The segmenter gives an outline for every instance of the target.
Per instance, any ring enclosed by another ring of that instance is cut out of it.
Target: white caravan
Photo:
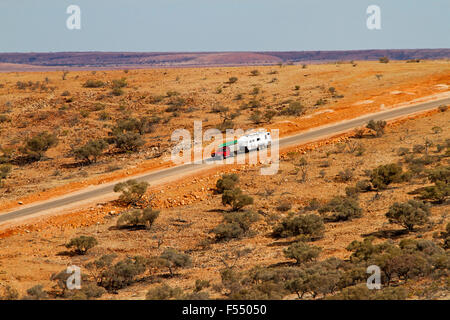
[[[264,148],[266,148],[271,145],[272,140],[271,137],[270,132],[266,132],[260,131],[261,132],[256,132],[240,137],[237,141],[238,146],[238,150],[241,152],[248,152],[254,150],[258,150]]]

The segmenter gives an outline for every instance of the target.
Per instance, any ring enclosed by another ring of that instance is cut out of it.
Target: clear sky
[[[450,48],[450,0],[160,0],[0,0],[0,52],[108,51],[279,51],[424,48]],[[81,7],[81,30],[69,30],[66,26],[67,15],[66,10],[71,3]],[[381,8],[381,30],[368,30],[366,8],[373,3]]]

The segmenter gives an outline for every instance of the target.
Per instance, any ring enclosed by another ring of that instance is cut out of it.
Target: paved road
[[[312,130],[300,134],[280,139],[279,148],[296,145],[315,140],[352,129],[366,124],[370,119],[379,120],[388,120],[435,108],[441,105],[450,103],[450,98],[404,107],[383,111],[346,121]],[[59,198],[32,205],[0,215],[0,224],[13,219],[26,217],[44,211],[51,210],[70,205],[75,205],[81,202],[85,202],[91,199],[101,198],[101,197],[113,193],[114,183],[102,186],[96,187]],[[160,179],[175,176],[179,176],[183,174],[193,172],[203,167],[207,168],[208,164],[187,164],[149,173],[138,178],[135,180],[142,181],[154,182]]]

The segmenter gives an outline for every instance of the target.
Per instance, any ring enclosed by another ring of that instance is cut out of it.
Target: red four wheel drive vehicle
[[[223,157],[225,159],[231,155],[231,152],[230,147],[226,146],[220,148],[215,151],[214,150],[211,154],[212,157]]]

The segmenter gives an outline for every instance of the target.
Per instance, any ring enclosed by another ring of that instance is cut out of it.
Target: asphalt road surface
[[[370,120],[389,120],[415,113],[428,110],[433,109],[441,105],[450,103],[450,98],[404,107],[392,109],[364,116],[311,130],[295,135],[280,139],[279,144],[280,148],[297,145],[327,137],[365,125]],[[45,211],[52,210],[67,206],[74,207],[78,203],[84,202],[105,196],[113,192],[114,184],[102,185],[83,191],[79,191],[73,194],[50,200],[37,204],[32,204],[22,208],[2,214],[0,212],[0,223],[6,222],[18,218],[22,218]],[[207,168],[209,164],[186,164],[170,168],[156,171],[141,176],[135,180],[153,183],[163,178],[180,175],[192,172],[201,168]]]

